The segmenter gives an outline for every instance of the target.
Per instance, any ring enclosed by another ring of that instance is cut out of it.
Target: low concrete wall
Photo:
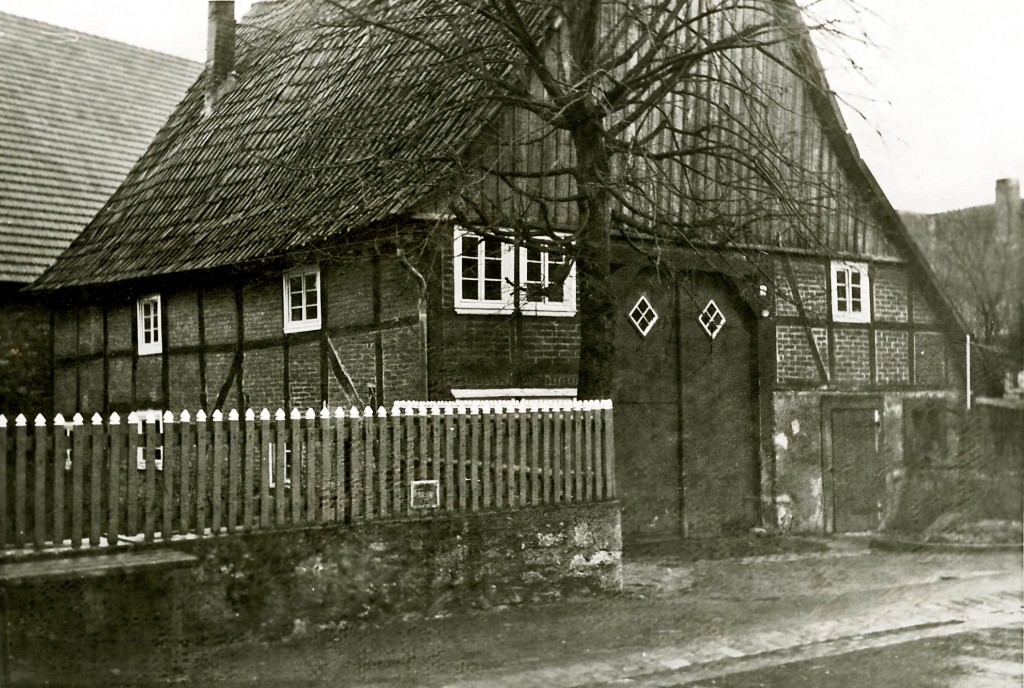
[[[247,534],[183,543],[176,548],[196,554],[201,560],[188,576],[185,627],[193,637],[232,636],[248,631],[274,636],[383,615],[407,613],[435,613],[470,607],[484,607],[571,595],[621,590],[621,522],[618,502],[607,503],[530,508],[509,512],[467,514],[422,521],[381,522]]]

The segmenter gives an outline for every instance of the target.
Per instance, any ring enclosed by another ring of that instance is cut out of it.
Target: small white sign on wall
[[[439,507],[439,480],[412,480],[410,488],[410,506],[414,509],[430,509]]]

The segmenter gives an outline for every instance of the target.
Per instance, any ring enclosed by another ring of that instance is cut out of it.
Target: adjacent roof
[[[204,80],[198,80],[133,171],[88,228],[36,286],[42,288],[101,283],[236,264],[307,247],[406,210],[429,193],[434,176],[445,173],[444,165],[426,165],[422,162],[445,152],[462,150],[495,109],[477,96],[484,83],[452,72],[433,52],[415,42],[396,40],[392,34],[347,26],[338,9],[323,0],[285,0],[258,4],[238,26],[236,82],[208,117],[203,114]],[[401,10],[424,16],[427,4],[401,3]],[[457,39],[481,44],[486,37],[462,34]],[[438,31],[439,40],[456,41],[450,31]]]
[[[139,157],[200,70],[198,63],[0,12],[0,224],[0,281],[28,283],[42,273],[86,226]]]

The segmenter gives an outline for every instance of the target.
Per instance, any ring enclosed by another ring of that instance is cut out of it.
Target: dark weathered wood
[[[519,468],[519,496],[518,507],[526,506],[529,487],[527,480],[527,465],[529,460],[528,443],[529,416],[525,409],[517,410],[515,415],[519,431],[517,446],[517,461]]]
[[[53,543],[59,546],[63,543],[65,523],[65,475],[67,463],[68,451],[67,431],[63,422],[63,417],[58,415],[54,425],[53,482]],[[0,495],[6,495],[6,447],[2,446],[5,439],[0,439],[0,460],[2,476],[0,480]],[[0,518],[0,547],[4,544],[6,529],[6,512]],[[4,436],[5,428],[0,427],[0,437]],[[114,509],[111,513],[116,514],[118,510]]]
[[[499,407],[494,418],[494,458],[495,466],[494,475],[495,479],[494,496],[494,503],[496,507],[500,508],[506,505],[505,482],[506,467],[505,460],[505,440],[507,428],[506,416]]]
[[[374,487],[375,473],[375,447],[377,443],[376,428],[372,409],[366,408],[362,419],[363,441],[362,445],[364,468],[364,510],[365,518],[370,519],[377,515],[374,505],[376,499]]]
[[[357,409],[353,408],[348,417],[348,432],[350,440],[349,469],[351,476],[351,516],[354,522],[366,517],[365,506],[364,481],[365,475],[361,469],[361,464],[364,456],[362,419]]]
[[[174,489],[175,479],[178,469],[180,450],[178,442],[179,432],[172,416],[169,412],[164,414],[163,457],[163,473],[162,490],[163,500],[161,513],[162,517],[161,534],[162,539],[169,540],[174,534]]]
[[[243,437],[237,410],[232,410],[229,415],[228,422],[227,488],[226,498],[227,508],[226,527],[229,534],[234,533],[237,525],[241,508],[239,491],[241,483],[242,461],[241,453]]]
[[[542,414],[542,503],[547,504],[552,503],[553,478],[552,443],[552,412],[548,411]]]
[[[26,525],[27,481],[26,470],[27,460],[26,456],[28,447],[26,421],[24,417],[20,415],[15,430],[15,501],[14,524],[14,541],[16,547],[24,547],[26,540]]]
[[[290,523],[294,525],[300,524],[303,520],[302,511],[302,478],[303,470],[302,465],[304,450],[301,431],[301,420],[298,412],[293,409],[288,426],[288,444],[291,448],[290,494],[291,500]]]
[[[223,525],[224,484],[224,473],[227,451],[223,415],[219,410],[212,413],[212,426],[213,452],[212,456],[210,481],[211,491],[211,530],[214,535],[219,534]]]
[[[560,503],[565,499],[564,472],[564,457],[563,442],[564,408],[557,407],[550,410],[553,416],[552,443],[554,454],[552,470],[553,494],[554,503]]]
[[[484,408],[481,420],[482,428],[482,493],[483,507],[488,510],[493,506],[492,495],[492,484],[493,480],[492,471],[493,442],[492,421],[493,416],[490,412],[490,408]]]
[[[445,507],[448,512],[454,511],[455,499],[455,450],[456,420],[451,408],[446,408],[444,412],[445,445],[444,462],[444,479]]]
[[[104,482],[103,475],[104,458],[107,453],[107,433],[102,423],[102,419],[97,415],[92,419],[91,436],[90,477],[90,495],[89,538],[90,545],[95,547],[100,545],[103,530],[102,511],[102,503]]]
[[[405,411],[404,420],[405,426],[404,430],[405,442],[405,478],[400,489],[404,501],[405,513],[410,516],[413,514],[412,501],[409,497],[409,492],[413,480],[417,479],[416,470],[416,442],[417,438],[415,418],[412,409],[410,408]],[[421,466],[426,460],[426,455],[420,452],[419,459]],[[423,422],[418,424],[421,438],[425,431]],[[421,421],[426,419],[421,417]]]
[[[604,463],[606,494],[606,498],[612,499],[616,497],[615,469],[614,434],[613,421],[613,409],[609,406],[604,411],[604,443]]]
[[[390,512],[388,482],[389,467],[392,459],[390,451],[390,433],[389,420],[385,415],[383,408],[378,408],[376,423],[376,447],[377,489],[376,493],[378,505],[376,514],[381,517],[387,517]]]
[[[126,523],[127,535],[136,536],[140,531],[138,516],[139,488],[139,472],[137,466],[138,451],[140,444],[141,422],[132,422],[133,418],[139,418],[134,414],[129,414],[126,429],[128,447],[125,459],[126,469]],[[77,427],[72,430],[73,443],[77,447],[75,435]],[[74,461],[75,451],[72,451],[72,461]],[[72,463],[72,477],[74,472]]]
[[[349,437],[349,426],[343,409],[337,408],[333,420],[334,442],[333,453],[335,465],[335,471],[336,495],[334,520],[343,523],[347,518],[349,491],[347,484],[347,468],[351,463],[346,455],[346,441]],[[351,449],[350,443],[347,449]]]
[[[432,450],[429,454],[431,458],[431,463],[429,475],[429,479],[437,480],[441,486],[443,457],[442,448],[442,429],[440,409],[435,407],[431,409],[430,420],[430,429],[432,445]],[[424,450],[424,456],[428,455]]]
[[[33,460],[34,464],[33,505],[33,540],[35,548],[42,548],[46,543],[46,521],[45,517],[46,501],[46,459],[48,439],[48,434],[44,419],[39,417],[36,422],[34,430],[34,453]],[[2,495],[5,502],[7,495]]]
[[[274,468],[273,475],[274,481],[275,525],[279,527],[285,525],[286,518],[285,488],[288,477],[286,471],[287,427],[284,412],[279,409],[275,416],[275,439]]]
[[[336,459],[334,449],[335,426],[329,411],[325,406],[319,417],[319,425],[320,435],[318,456],[321,469],[321,481],[319,495],[321,501],[320,518],[321,522],[328,522],[337,518],[337,504],[336,500],[337,490],[334,470]]]
[[[475,512],[480,509],[481,486],[479,466],[481,458],[480,454],[481,430],[481,414],[479,408],[472,408],[470,418],[470,431],[468,439],[470,449],[468,457],[464,455],[463,461],[469,460],[470,472],[470,482],[471,510]]]
[[[8,515],[8,511],[6,507],[8,496],[8,482],[7,475],[8,453],[8,429],[6,417],[0,415],[0,496],[3,496],[4,502],[4,508],[0,508],[0,547],[5,547],[7,543]],[[60,468],[63,470],[63,463]]]
[[[512,406],[506,412],[505,417],[507,449],[506,453],[507,475],[507,498],[506,502],[510,508],[514,508],[518,503],[517,480],[517,463],[516,442],[518,430],[517,417]]]
[[[459,443],[456,485],[458,492],[458,503],[460,511],[465,511],[468,505],[467,474],[467,468],[466,463],[469,456],[469,417],[465,408],[461,406],[458,410],[458,435]]]
[[[73,439],[71,507],[71,546],[76,549],[81,547],[83,537],[84,479],[84,471],[86,460],[86,449],[89,437],[89,426],[85,425],[81,416],[76,415]]]
[[[255,524],[255,502],[257,471],[257,460],[259,456],[259,446],[257,442],[255,416],[250,409],[245,416],[244,437],[244,460],[242,486],[242,527],[246,530],[252,530]]]
[[[318,508],[319,498],[317,488],[317,482],[319,474],[317,465],[319,453],[318,438],[319,433],[316,424],[316,416],[311,410],[306,416],[304,434],[304,450],[303,454],[304,464],[303,476],[304,480],[306,508],[305,513],[305,522],[311,524],[318,521]]]
[[[260,502],[259,506],[260,518],[259,524],[261,528],[268,528],[272,525],[271,518],[271,501],[270,494],[272,465],[273,457],[270,449],[274,442],[272,433],[269,413],[265,411],[260,414],[258,442],[259,472],[259,488]]]
[[[209,430],[205,413],[201,411],[197,413],[195,428],[196,438],[196,468],[197,474],[196,497],[196,535],[200,538],[204,538],[207,521],[206,516],[206,507],[208,496],[208,485],[210,465]]]
[[[179,451],[176,471],[179,481],[179,531],[184,534],[190,533],[192,507],[191,502],[192,497],[191,482],[195,457],[192,427],[190,415],[179,415],[179,423],[177,433]]]
[[[599,501],[605,497],[604,463],[604,438],[603,429],[604,413],[599,405],[594,413],[594,478],[595,482],[594,491],[594,497],[595,501]]]
[[[404,446],[403,441],[404,431],[400,409],[395,408],[390,416],[391,438],[391,447],[390,462],[392,469],[392,512],[397,515],[402,513],[403,480],[402,476],[403,450]]]
[[[531,480],[530,493],[530,503],[535,505],[539,503],[541,493],[540,476],[540,414],[535,408],[530,414],[530,476]]]
[[[583,496],[585,501],[593,501],[594,495],[594,472],[593,441],[593,430],[594,412],[592,408],[588,408],[583,411],[584,431],[584,492]]]
[[[144,421],[145,437],[145,447],[144,451],[145,467],[145,479],[143,505],[144,513],[144,538],[146,542],[154,541],[156,522],[157,503],[156,486],[156,449],[158,440],[156,430],[157,425],[155,419],[148,414]]]
[[[561,412],[561,416],[563,427],[561,450],[561,460],[564,466],[563,477],[565,497],[566,502],[571,503],[580,499],[574,489],[573,461],[572,448],[573,426],[573,419],[571,408],[564,408]]]
[[[577,501],[583,500],[583,417],[582,409],[578,406],[573,409],[573,442],[574,440],[573,453],[574,489]]]

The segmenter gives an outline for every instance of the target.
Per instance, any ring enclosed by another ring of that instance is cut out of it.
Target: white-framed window
[[[159,294],[153,294],[138,298],[137,304],[137,346],[139,355],[159,354],[162,350],[161,327],[162,314],[161,309],[161,299]]]
[[[456,226],[454,240],[454,265],[455,311],[462,314],[486,313],[493,314],[511,313],[515,307],[517,290],[520,310],[527,315],[572,316],[576,311],[575,265],[571,267],[562,283],[551,286],[552,279],[564,263],[565,257],[534,247],[518,247],[494,237],[483,236]]]
[[[320,271],[318,266],[305,266],[285,272],[283,279],[284,326],[284,332],[288,333],[309,331],[321,329]]]
[[[145,450],[146,432],[145,425],[148,419],[156,417],[156,432],[159,442],[164,430],[163,421],[163,417],[160,411],[152,410],[143,410],[136,412],[137,417],[136,430],[139,434],[139,445],[136,454],[136,466],[137,470],[146,470],[146,459]],[[159,444],[154,449],[155,469],[159,471],[163,471],[163,445]]]
[[[831,287],[833,320],[839,322],[865,323],[870,321],[870,286],[868,265],[864,263],[841,261],[833,261],[831,267]]]

